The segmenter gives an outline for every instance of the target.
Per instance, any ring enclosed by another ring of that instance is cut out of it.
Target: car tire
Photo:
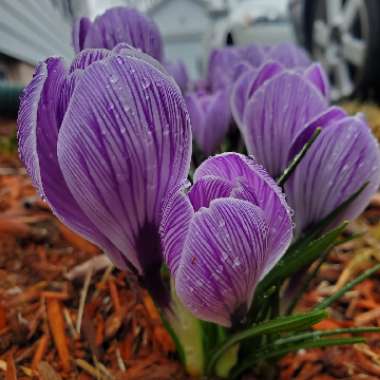
[[[332,100],[338,100],[354,95],[364,97],[378,93],[380,88],[380,70],[378,70],[377,63],[380,58],[380,1],[376,0],[314,0],[309,6],[309,25],[308,47],[313,58],[321,62],[325,68],[330,79],[332,89],[331,94]]]

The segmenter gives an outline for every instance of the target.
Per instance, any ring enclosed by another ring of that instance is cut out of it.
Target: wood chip
[[[67,372],[71,370],[71,363],[68,345],[67,339],[65,333],[65,329],[64,320],[62,312],[62,308],[60,302],[56,299],[52,298],[46,300],[47,310],[47,314],[50,328],[55,344],[62,366],[63,370]]]
[[[38,366],[38,371],[40,376],[42,380],[62,380],[61,376],[56,372],[50,364],[45,361],[41,362],[40,362]]]
[[[5,376],[5,380],[17,380],[17,373],[15,364],[12,352],[7,355],[7,359],[6,364],[7,364]]]

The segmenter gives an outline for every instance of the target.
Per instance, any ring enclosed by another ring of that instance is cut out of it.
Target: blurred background
[[[327,71],[332,87],[332,100],[336,101],[357,95],[377,99],[380,87],[380,71],[377,67],[377,62],[380,57],[380,1],[376,0],[0,0],[0,115],[9,114],[13,117],[17,112],[20,89],[31,80],[35,64],[49,56],[58,55],[70,61],[74,55],[71,40],[71,29],[74,21],[83,15],[93,19],[108,8],[121,5],[132,6],[148,14],[158,25],[165,43],[165,55],[167,60],[174,61],[179,58],[185,63],[191,79],[201,78],[205,70],[209,53],[214,48],[232,45],[240,45],[252,43],[272,44],[288,41],[296,42],[307,49],[314,59],[320,61]]]
[[[87,16],[93,19],[108,8],[119,5],[128,5],[138,8],[153,18],[159,27],[164,38],[166,58],[170,60],[181,58],[187,66],[190,76],[194,79],[200,76],[205,67],[207,54],[214,47],[236,44],[246,44],[251,42],[274,43],[293,39],[292,31],[287,12],[287,0],[79,0],[0,0],[0,106],[3,112],[14,113],[20,88],[31,80],[35,64],[49,56],[58,55],[70,60],[73,56],[73,50],[71,44],[71,28],[75,19],[82,16]]]

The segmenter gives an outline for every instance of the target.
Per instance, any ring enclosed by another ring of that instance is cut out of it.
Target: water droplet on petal
[[[223,265],[217,265],[215,269],[216,273],[220,274],[222,273],[224,269]]]
[[[148,89],[149,88],[151,84],[149,80],[146,78],[144,78],[142,82],[142,86],[144,90]]]
[[[240,258],[235,258],[232,265],[234,269],[235,268],[236,268],[240,266],[241,264],[240,260],[238,259]]]
[[[119,78],[117,76],[111,75],[110,80],[111,83],[114,84],[118,82]]]

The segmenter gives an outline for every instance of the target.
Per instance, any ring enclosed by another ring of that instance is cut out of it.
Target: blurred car
[[[205,40],[206,48],[210,50],[215,47],[219,47],[229,45],[239,45],[246,44],[250,42],[257,42],[267,44],[291,40],[293,39],[291,27],[289,23],[287,7],[287,0],[231,0],[224,3],[224,8],[219,7],[210,10],[210,14],[214,21],[210,30],[207,34]]]
[[[380,87],[380,71],[376,65],[380,56],[380,0],[290,0],[289,8],[297,39],[311,54],[313,58],[320,61],[328,73],[332,86],[332,100],[338,100],[353,95],[367,95],[373,93],[377,94]]]

